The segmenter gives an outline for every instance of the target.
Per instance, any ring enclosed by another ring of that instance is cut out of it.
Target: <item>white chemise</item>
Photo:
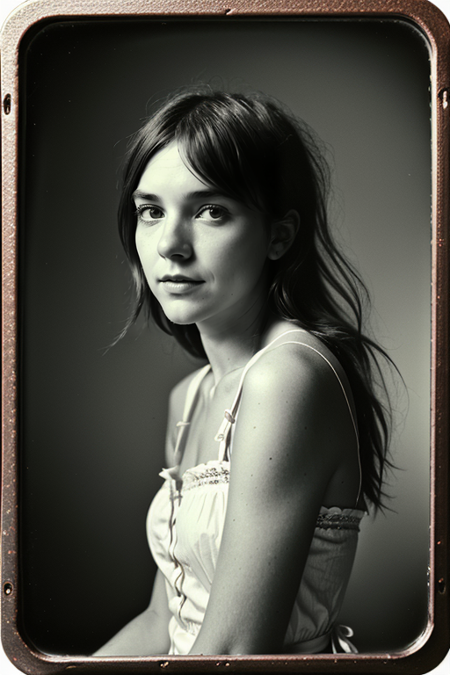
[[[169,625],[170,654],[187,655],[191,649],[202,624],[211,591],[222,535],[227,506],[232,428],[237,416],[244,378],[248,370],[259,357],[278,340],[286,335],[286,332],[254,355],[245,368],[232,406],[225,413],[223,422],[215,438],[220,443],[218,458],[187,470],[180,477],[178,469],[191,417],[201,382],[210,369],[209,365],[201,369],[193,378],[189,386],[175,450],[175,467],[161,471],[164,483],[151,503],[147,520],[147,534],[152,554],[165,579],[169,608],[172,615]],[[356,651],[345,636],[352,633],[345,627],[336,628],[336,623],[348,583],[356,551],[360,521],[365,513],[361,510],[322,507],[319,513],[306,564],[286,633],[283,650],[287,653],[315,653],[328,649],[331,641],[334,647],[339,642],[344,651]],[[309,345],[295,341],[288,341],[316,351],[329,365],[340,383],[357,434],[356,425],[345,388],[333,366],[324,355]]]

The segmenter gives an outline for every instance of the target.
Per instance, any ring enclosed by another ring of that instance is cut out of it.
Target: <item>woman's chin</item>
[[[211,307],[211,303],[198,303],[182,301],[168,301],[167,298],[162,298],[163,302],[159,296],[158,298],[159,303],[168,320],[174,324],[181,326],[186,326],[199,323],[215,315],[214,308]]]
[[[197,322],[197,316],[192,313],[174,312],[168,312],[163,309],[165,315],[170,322],[176,325],[182,326],[186,326],[194,324]]]

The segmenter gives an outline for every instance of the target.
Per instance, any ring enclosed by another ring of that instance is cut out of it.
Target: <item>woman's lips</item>
[[[191,291],[193,289],[204,283],[204,280],[198,280],[187,277],[175,275],[171,277],[167,275],[161,278],[160,283],[162,284],[166,291],[179,294]]]

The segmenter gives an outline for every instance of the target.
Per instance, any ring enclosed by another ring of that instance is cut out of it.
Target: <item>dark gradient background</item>
[[[24,53],[21,127],[22,171],[20,191],[22,350],[21,411],[22,621],[29,640],[46,653],[90,653],[148,604],[154,569],[144,533],[147,508],[160,483],[168,392],[174,384],[197,364],[157,330],[137,326],[117,346],[107,349],[125,323],[130,295],[130,280],[116,232],[117,182],[127,139],[145,116],[148,103],[179,86],[202,80],[232,90],[259,89],[277,97],[310,124],[329,147],[335,190],[331,210],[337,236],[369,285],[374,301],[372,328],[405,377],[407,393],[397,384],[393,390],[397,415],[391,452],[400,470],[390,477],[391,512],[365,520],[353,574],[341,618],[356,629],[355,642],[361,651],[397,650],[415,641],[426,625],[429,503],[430,225],[430,124],[428,47],[420,34],[407,23],[391,21],[181,21],[62,22],[40,29]]]

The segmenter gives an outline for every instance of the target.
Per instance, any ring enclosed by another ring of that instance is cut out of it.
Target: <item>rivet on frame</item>
[[[445,111],[448,108],[449,104],[449,90],[447,89],[442,89],[439,94],[439,99],[440,97],[442,103],[442,107]]]
[[[9,115],[11,111],[11,96],[10,94],[6,94],[3,101],[3,107],[5,115]]]
[[[3,587],[4,593],[6,596],[10,596],[11,595],[13,591],[13,587],[11,583],[10,582],[6,582]]]

